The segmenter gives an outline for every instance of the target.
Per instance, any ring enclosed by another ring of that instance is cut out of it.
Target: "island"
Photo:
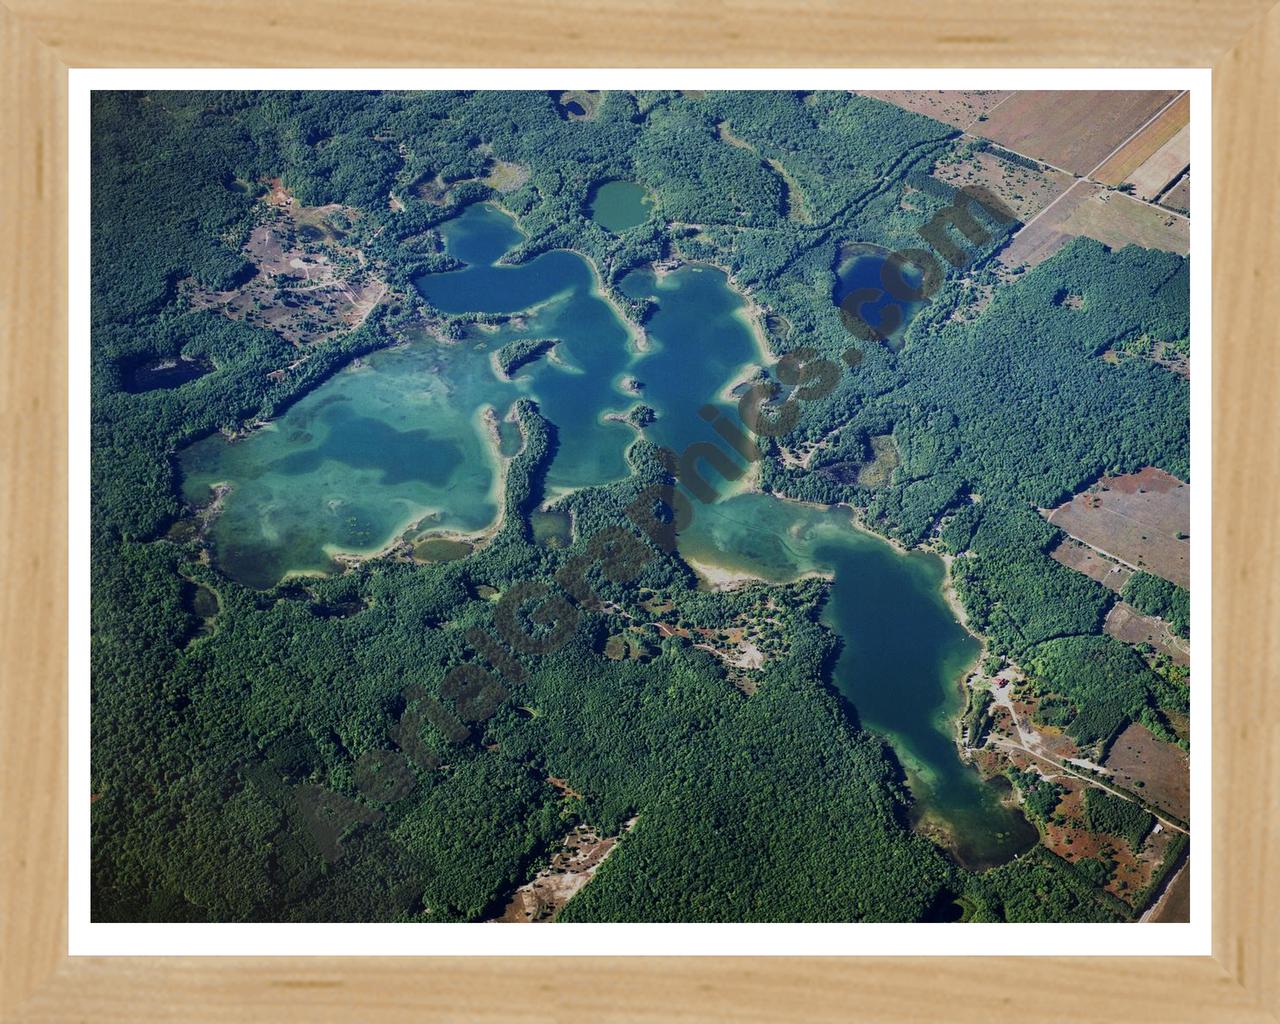
[[[103,92],[93,93],[91,401],[92,904],[94,920],[116,922],[1081,922],[1121,924],[1185,917],[1190,866],[1191,445],[1188,191],[1185,94],[997,92]]]

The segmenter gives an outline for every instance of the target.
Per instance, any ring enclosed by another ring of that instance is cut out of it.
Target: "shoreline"
[[[465,542],[472,545],[473,553],[487,546],[501,530],[505,520],[505,503],[502,499],[504,492],[510,458],[502,455],[500,445],[499,423],[502,418],[515,423],[510,415],[500,418],[492,405],[485,404],[477,410],[490,453],[495,462],[493,479],[490,489],[490,500],[495,502],[496,512],[492,521],[480,529],[471,531],[443,529],[428,532],[423,525],[429,517],[438,515],[441,510],[433,509],[417,514],[397,529],[386,543],[375,549],[364,551],[337,550],[325,552],[335,564],[342,566],[343,572],[374,560],[398,554],[418,564],[429,564],[419,562],[413,554],[413,545],[425,536],[439,539]],[[412,538],[409,534],[422,534]]]
[[[636,354],[649,351],[648,335],[643,325],[634,322],[625,312],[607,287],[600,270],[592,256],[578,249],[565,246],[553,246],[519,262],[507,262],[508,253],[504,253],[495,265],[516,266],[526,265],[544,253],[558,251],[569,252],[581,258],[591,271],[593,282],[591,293],[606,302],[619,320],[627,329],[631,346]],[[490,205],[512,220],[523,239],[517,249],[527,246],[531,238],[530,233],[524,229],[521,216],[511,211],[495,198],[487,198],[478,202]],[[453,216],[461,216],[461,212]]]
[[[918,550],[934,555],[943,562],[943,575],[938,589],[954,620],[979,645],[974,657],[958,670],[952,680],[953,692],[961,696],[953,713],[945,716],[945,724],[949,728],[961,769],[976,771],[983,786],[992,782],[984,777],[969,757],[962,741],[963,726],[968,700],[968,680],[988,653],[988,640],[973,628],[953,583],[952,566],[956,556],[926,548],[909,549],[902,542],[874,531],[862,521],[860,509],[845,502],[827,504],[795,498],[778,492],[765,492],[752,485],[746,492],[761,494],[799,506],[821,511],[840,509],[849,512],[849,524],[854,530],[889,545],[897,555],[905,557]],[[936,832],[945,834],[953,840],[942,845],[953,852],[954,833],[950,826],[934,819],[927,827]],[[1014,810],[1021,810],[1015,799],[1003,795],[1000,802]],[[698,569],[690,559],[681,555],[691,568]],[[913,806],[920,805],[913,792],[912,799]]]
[[[834,579],[833,573],[818,570],[808,570],[783,581],[776,580],[742,569],[738,569],[693,557],[680,553],[679,557],[711,591],[722,592],[737,589],[742,586],[759,583],[770,586],[785,586],[808,579],[821,579],[830,581]]]
[[[733,315],[742,321],[752,336],[762,363],[761,369],[778,361],[780,357],[771,350],[763,320],[770,313],[756,299],[751,291],[738,283],[730,269],[713,259],[703,258],[692,260],[679,256],[650,262],[650,266],[656,281],[660,281],[667,276],[689,266],[707,266],[717,271],[725,277],[726,284],[742,301],[742,306],[733,311]]]

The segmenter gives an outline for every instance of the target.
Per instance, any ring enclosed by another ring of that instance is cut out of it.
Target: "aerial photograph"
[[[1185,91],[96,91],[90,103],[90,719],[91,920],[116,923],[1187,922],[1190,914],[1190,94]]]

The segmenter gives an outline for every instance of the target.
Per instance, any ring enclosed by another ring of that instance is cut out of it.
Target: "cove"
[[[759,493],[745,493],[709,506],[697,504],[691,525],[679,537],[679,550],[686,559],[783,583],[811,572],[832,576],[833,583],[822,621],[840,637],[843,645],[833,672],[834,685],[855,710],[863,726],[886,737],[903,765],[914,797],[916,821],[932,834],[941,834],[961,864],[979,870],[1003,863],[1032,847],[1039,836],[1019,811],[1000,802],[1000,790],[959,759],[954,741],[956,717],[964,708],[958,681],[977,656],[979,644],[956,622],[941,593],[945,568],[939,557],[925,552],[898,553],[886,541],[854,528],[849,510],[804,505]]]
[[[337,554],[378,551],[400,535],[415,540],[424,560],[465,556],[465,538],[484,531],[496,517],[501,460],[519,449],[518,431],[499,419],[496,444],[486,412],[502,417],[518,397],[532,397],[557,430],[559,446],[547,474],[548,494],[616,479],[626,474],[625,449],[637,435],[632,427],[605,419],[642,401],[658,414],[644,434],[675,451],[720,438],[699,411],[708,405],[731,418],[736,412],[720,397],[750,364],[771,362],[746,314],[746,305],[720,269],[694,264],[665,274],[636,270],[620,282],[626,295],[655,301],[643,348],[600,290],[592,267],[579,253],[552,250],[516,267],[500,262],[522,239],[514,220],[493,205],[478,203],[439,227],[446,248],[464,267],[418,278],[415,286],[435,308],[449,313],[502,313],[510,318],[496,327],[471,326],[456,343],[416,334],[339,372],[270,424],[233,443],[215,434],[178,453],[184,495],[195,505],[208,502],[216,485],[227,486],[209,534],[215,564],[225,575],[256,588],[271,588],[289,573],[333,571]],[[907,772],[920,822],[933,834],[945,833],[958,859],[976,869],[1005,861],[1035,843],[1035,830],[957,755],[953,737],[961,697],[956,682],[978,651],[940,595],[944,566],[933,554],[898,554],[886,542],[854,529],[849,511],[805,506],[726,484],[709,471],[708,478],[723,497],[711,506],[696,502],[694,520],[678,539],[685,558],[782,582],[807,572],[830,574],[834,582],[823,620],[843,641],[832,680],[865,727],[887,737]],[[555,349],[502,380],[489,360],[499,347],[518,338],[557,340]],[[560,514],[534,516],[535,543],[554,548],[571,542],[570,523]]]
[[[378,352],[342,371],[288,409],[280,418],[235,442],[213,434],[178,453],[184,497],[194,505],[206,504],[217,484],[229,488],[208,533],[216,565],[228,576],[251,587],[268,588],[290,573],[323,573],[335,569],[334,554],[376,552],[413,523],[427,519],[432,527],[466,532],[484,528],[496,513],[495,459],[476,411],[490,396],[484,377],[491,377],[485,349],[464,342],[456,345],[415,345]]]
[[[213,434],[178,453],[183,495],[193,505],[206,505],[219,484],[226,489],[208,535],[215,562],[226,575],[254,588],[269,588],[291,573],[323,573],[336,569],[335,555],[376,553],[401,534],[472,535],[492,524],[498,512],[498,468],[520,445],[518,429],[501,418],[518,397],[531,397],[556,429],[558,447],[546,477],[549,496],[626,475],[625,449],[637,436],[632,426],[606,419],[644,401],[658,413],[645,434],[680,451],[693,442],[717,437],[697,409],[715,398],[730,371],[757,356],[758,347],[723,273],[710,267],[685,267],[660,279],[648,272],[633,273],[623,283],[629,294],[654,296],[662,305],[653,322],[665,337],[694,339],[697,349],[659,339],[641,352],[630,328],[601,294],[591,265],[577,253],[557,249],[516,267],[499,262],[522,238],[512,218],[492,205],[478,203],[439,227],[447,252],[466,265],[462,269],[420,276],[415,283],[429,303],[446,313],[507,313],[511,319],[497,327],[473,326],[455,344],[417,334],[396,348],[378,351],[332,377],[273,422],[235,441]],[[519,338],[556,338],[554,352],[520,368],[511,380],[500,379],[489,363],[492,352]],[[483,416],[489,410],[498,417],[496,446]],[[622,384],[643,381],[638,394]]]

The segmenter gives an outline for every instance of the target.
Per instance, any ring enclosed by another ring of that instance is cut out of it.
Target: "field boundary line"
[[[1004,103],[1015,95],[1024,90],[1013,90],[990,109],[976,116],[965,128],[961,129],[962,133],[967,134],[970,128],[981,121],[983,117],[989,117],[991,113]]]
[[[1081,184],[1086,182],[1110,189],[1091,176],[1112,157],[1182,97],[1189,90],[1182,90],[1111,151],[1085,175],[1077,176],[1072,172],[1030,155],[1022,153],[997,143],[1003,148],[1063,173],[1072,174],[1075,179],[1064,191],[1030,219],[1010,238],[1010,244],[1036,221],[1042,217]],[[1130,196],[1138,201],[1159,211],[1189,221],[1189,218],[1153,203]]]

